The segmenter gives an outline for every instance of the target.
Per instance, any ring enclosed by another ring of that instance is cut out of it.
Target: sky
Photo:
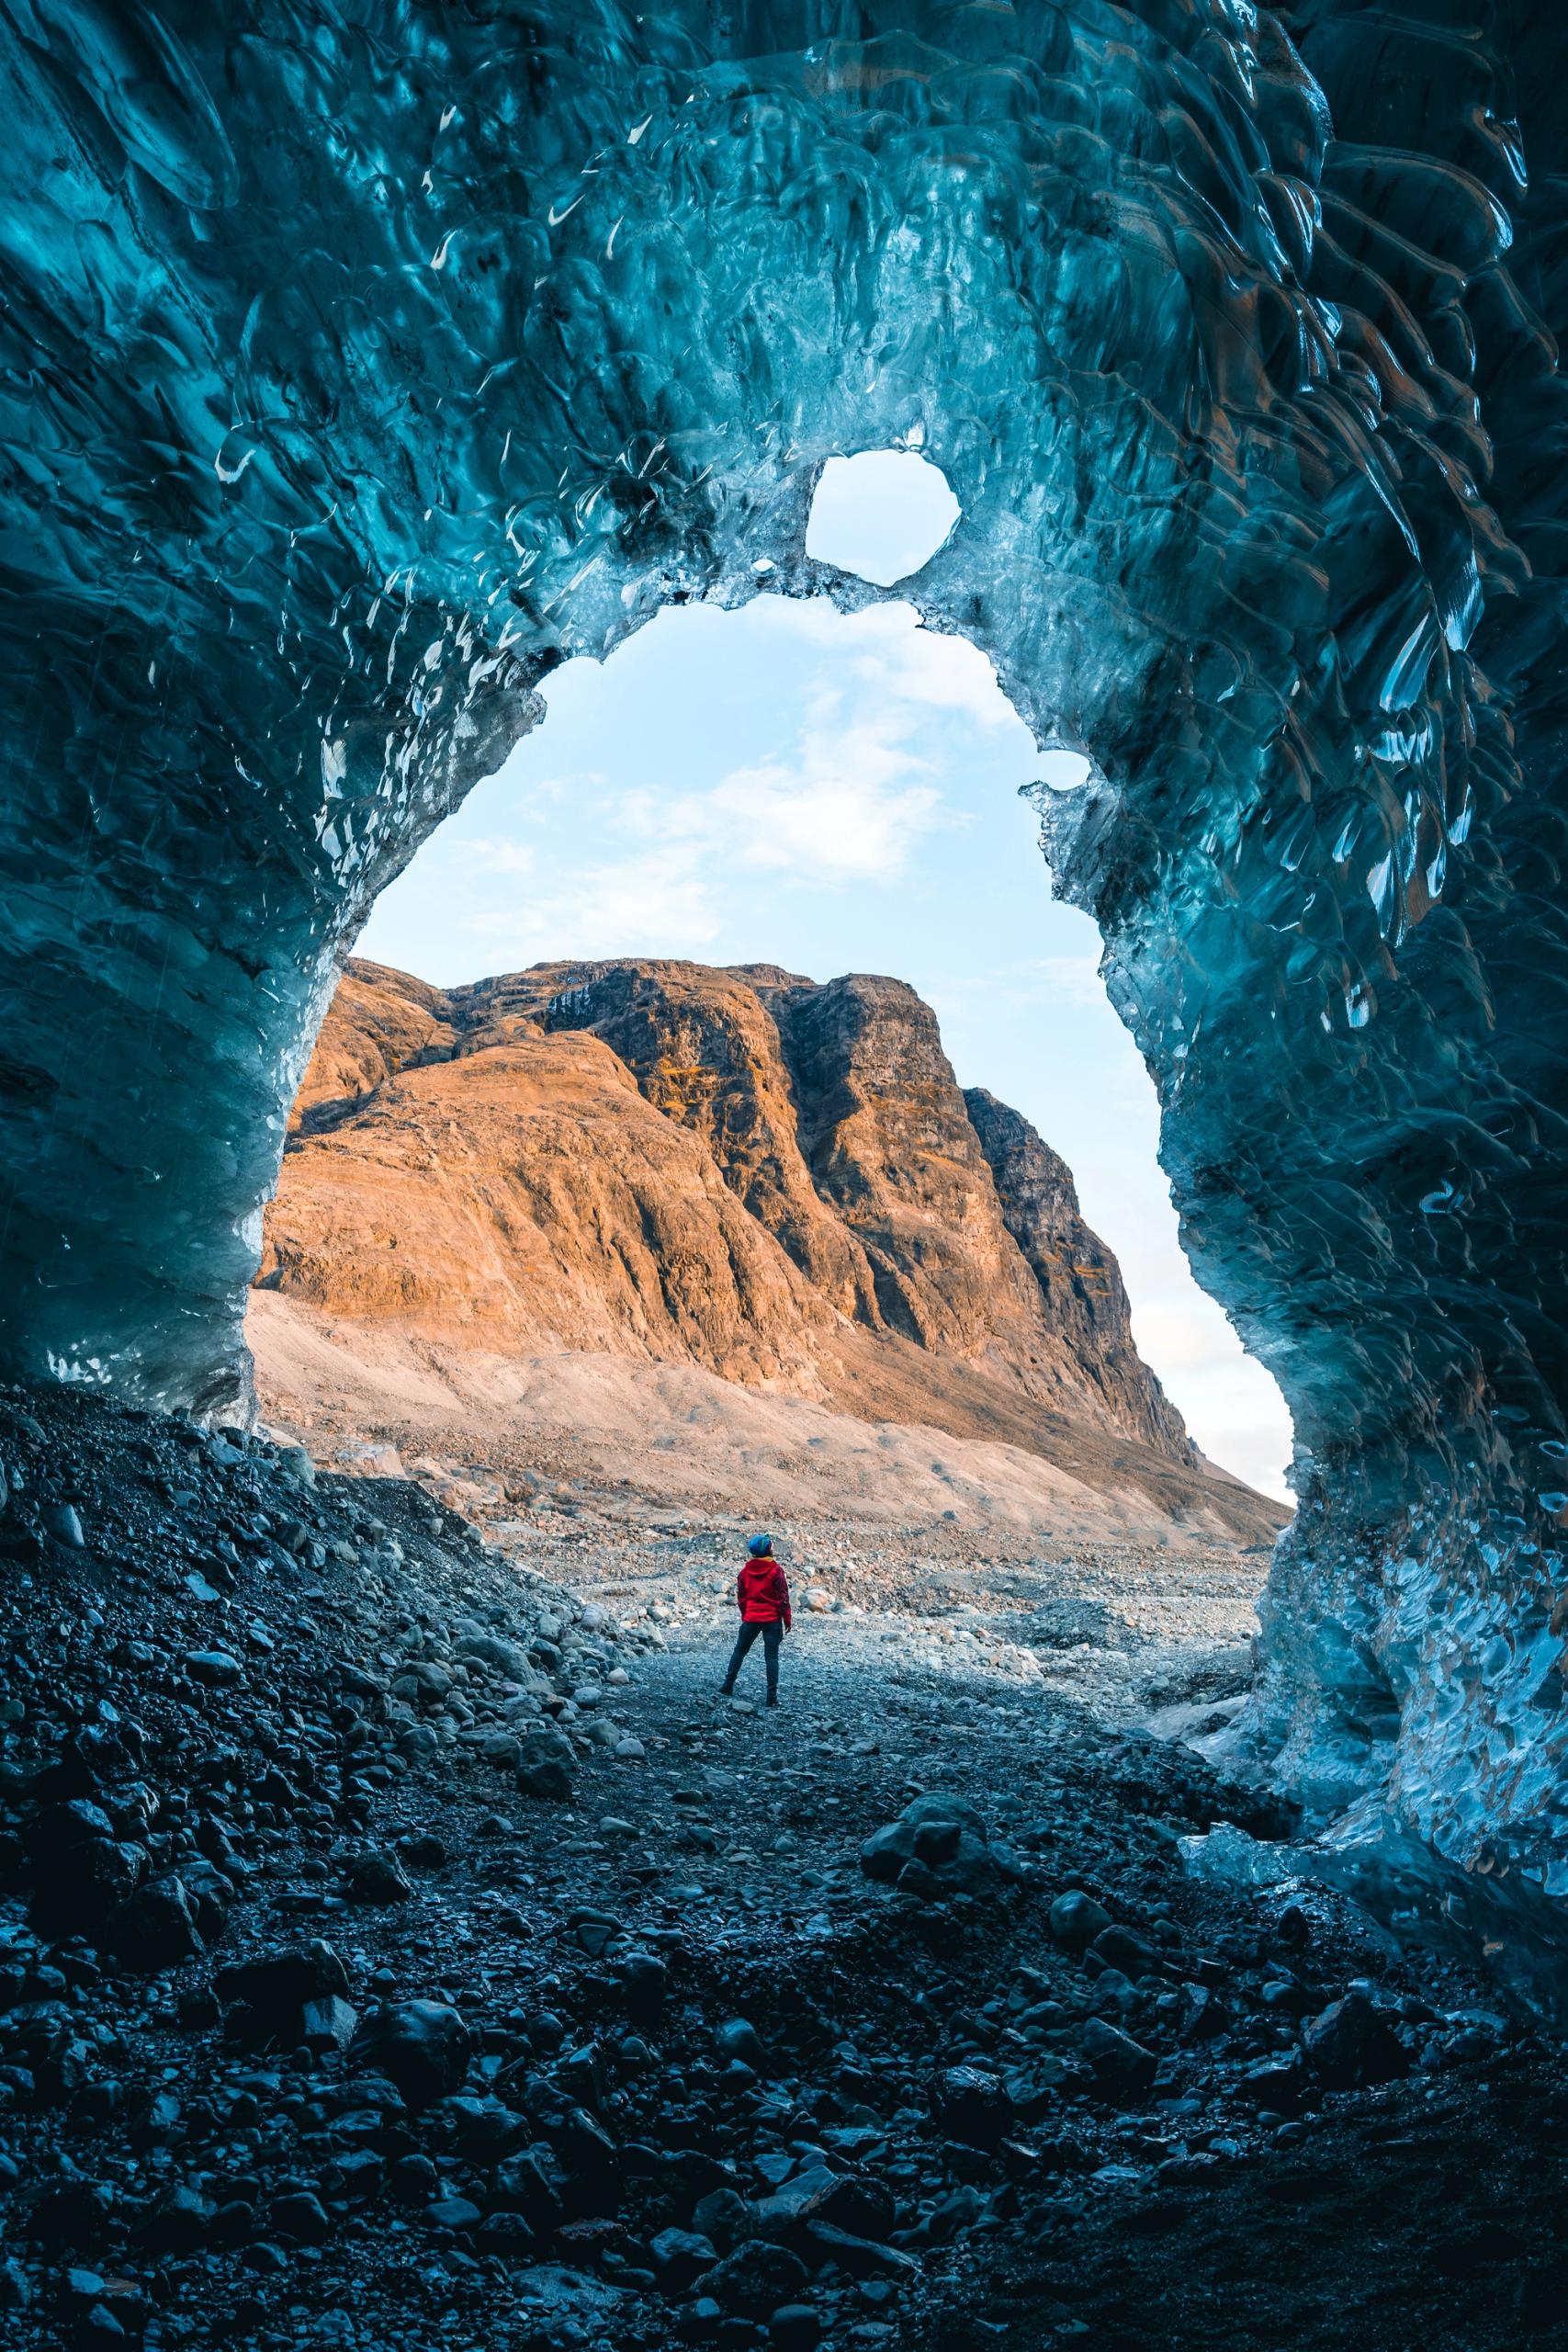
[[[854,969],[905,978],[932,1005],[960,1083],[984,1086],[1024,1114],[1072,1168],[1086,1217],[1120,1258],[1138,1345],[1209,1456],[1265,1491],[1285,1498],[1290,1423],[1279,1389],[1190,1277],[1158,1159],[1154,1086],[1098,979],[1099,935],[1091,919],[1055,899],[1023,788],[1043,775],[1059,784],[1071,754],[1042,755],[976,648],[922,629],[911,606],[895,598],[851,616],[828,602],[761,595],[739,613],[694,605],[665,610],[601,664],[578,659],[544,681],[547,719],[435,833],[376,904],[355,952],[447,986],[553,958],[667,956],[714,963],[772,962],[820,980]],[[958,513],[941,474],[912,454],[830,461],[812,514],[807,551],[889,587],[930,556]]]

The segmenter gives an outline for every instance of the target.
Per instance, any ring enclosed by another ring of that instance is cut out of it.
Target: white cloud
[[[542,892],[531,910],[531,922],[553,956],[594,958],[652,954],[699,956],[719,933],[725,920],[725,876],[713,874],[697,850],[677,843],[570,874],[563,888]]]
[[[777,759],[733,769],[708,790],[661,797],[639,789],[621,795],[615,814],[631,836],[686,850],[694,869],[709,874],[718,888],[726,873],[766,873],[782,881],[818,887],[897,877],[919,839],[938,826],[964,821],[944,808],[940,793],[926,780],[929,765],[905,744],[908,721],[898,712],[884,713],[876,718],[804,727],[792,760]]]
[[[537,866],[537,852],[534,846],[500,835],[488,835],[453,842],[448,852],[454,865],[489,876],[520,878],[533,875]]]
[[[1060,956],[1039,958],[1018,967],[1020,978],[1031,989],[1054,1006],[1064,1005],[1103,1012],[1109,1004],[1097,957],[1087,955],[1082,956]]]
[[[825,600],[779,600],[781,623],[788,632],[824,655],[824,664],[842,665],[845,674],[885,712],[894,707],[945,710],[988,729],[1023,724],[1006,695],[987,656],[968,639],[924,628],[912,605],[897,600],[879,604],[845,616]]]

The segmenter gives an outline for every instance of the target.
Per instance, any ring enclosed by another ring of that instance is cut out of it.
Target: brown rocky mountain
[[[1279,1514],[1201,1461],[1134,1341],[1116,1261],[1082,1221],[1069,1171],[1023,1119],[981,1090],[959,1090],[930,1009],[900,981],[855,974],[819,985],[776,969],[627,960],[545,967],[446,991],[361,960],[348,964],[301,1088],[257,1283],[344,1325],[498,1356],[588,1354],[694,1366],[746,1387],[807,1398],[867,1422],[917,1424],[1026,1450],[1094,1487],[1127,1487],[1255,1535]]]

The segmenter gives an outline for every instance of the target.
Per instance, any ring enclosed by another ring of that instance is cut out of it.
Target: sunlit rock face
[[[1101,922],[1110,984],[1161,1087],[1168,1164],[1197,1269],[1282,1382],[1297,1418],[1303,1516],[1271,1583],[1257,1750],[1327,1807],[1392,1804],[1422,1840],[1499,1886],[1563,1888],[1558,1522],[1564,1510],[1562,1079],[1568,977],[1561,880],[1564,227],[1568,28],[1508,0],[1008,5],[466,6],[8,4],[5,17],[6,500],[13,651],[6,676],[4,1351],[13,1363],[211,1404],[240,1385],[242,1291],[331,961],[418,840],[538,715],[530,688],[564,654],[604,651],[667,601],[824,585],[801,551],[812,478],[829,453],[918,442],[962,502],[953,537],[902,593],[983,648],[1036,733],[1090,753],[1096,780],[1044,809],[1058,880]]]

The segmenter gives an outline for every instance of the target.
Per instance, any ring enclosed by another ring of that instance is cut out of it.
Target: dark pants
[[[780,1622],[767,1623],[743,1623],[739,1630],[723,1688],[727,1694],[732,1692],[739,1671],[746,1657],[760,1635],[763,1644],[768,1701],[772,1703],[777,1700],[779,1663],[783,1627]]]

